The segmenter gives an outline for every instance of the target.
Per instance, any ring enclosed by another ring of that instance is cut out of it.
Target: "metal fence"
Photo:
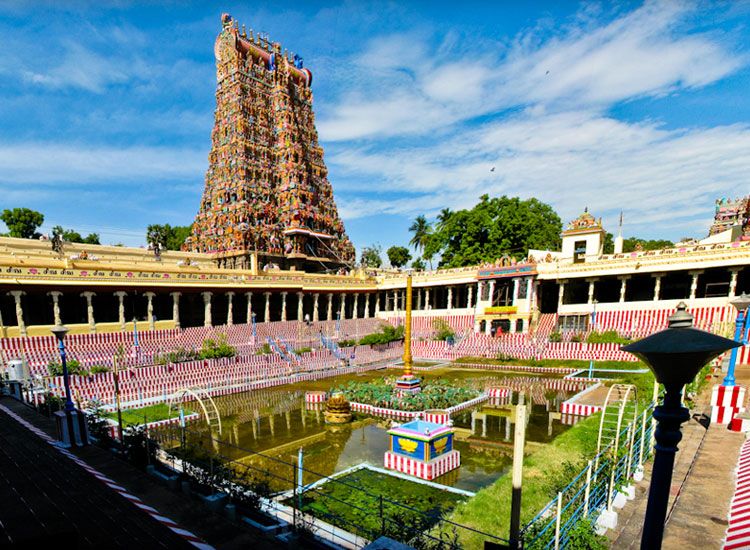
[[[467,539],[486,541],[505,546],[509,541],[446,519],[452,507],[445,509],[435,502],[428,511],[396,500],[384,492],[365,489],[347,475],[362,471],[381,473],[377,467],[355,468],[332,475],[327,475],[302,465],[295,459],[296,447],[289,446],[289,460],[245,448],[214,437],[204,431],[176,426],[169,426],[152,431],[149,438],[166,451],[159,454],[171,467],[191,478],[191,482],[204,490],[208,489],[228,493],[241,510],[258,506],[262,511],[286,522],[297,529],[347,548],[362,548],[382,535],[421,549],[465,549]],[[460,492],[446,488],[445,494],[461,497]],[[261,503],[256,502],[258,495],[262,496]],[[425,483],[409,479],[414,483]]]
[[[594,525],[602,513],[611,511],[617,500],[626,498],[621,490],[630,484],[633,477],[642,472],[642,465],[652,453],[654,423],[652,415],[654,405],[652,404],[633,421],[621,430],[619,439],[620,443],[616,449],[614,441],[589,462],[578,475],[547,504],[522,530],[524,547],[536,549],[566,548],[582,521]]]

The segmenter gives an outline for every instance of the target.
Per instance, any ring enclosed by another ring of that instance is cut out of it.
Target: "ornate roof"
[[[564,233],[571,232],[576,232],[588,230],[603,230],[601,220],[601,218],[597,219],[588,212],[588,208],[585,208],[583,213],[575,219],[569,222],[568,226]]]

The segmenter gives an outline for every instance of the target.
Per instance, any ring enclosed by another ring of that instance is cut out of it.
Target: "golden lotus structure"
[[[326,402],[324,412],[325,422],[329,424],[341,424],[350,422],[352,419],[352,415],[350,403],[346,399],[342,393],[336,393]]]

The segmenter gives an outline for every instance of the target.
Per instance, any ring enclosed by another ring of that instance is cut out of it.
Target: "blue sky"
[[[566,222],[588,206],[614,232],[620,210],[624,210],[626,235],[675,239],[706,234],[716,197],[745,195],[750,191],[750,57],[747,50],[749,2],[492,2],[193,3],[163,2],[8,2],[0,3],[0,207],[28,206],[46,214],[45,230],[55,225],[102,233],[103,241],[140,245],[148,223],[189,224],[196,212],[203,185],[213,121],[215,81],[213,46],[223,12],[300,54],[313,72],[316,119],[339,209],[357,249],[370,244],[405,244],[408,225],[421,212],[432,218],[442,208],[470,207],[482,193],[534,196],[553,205]]]

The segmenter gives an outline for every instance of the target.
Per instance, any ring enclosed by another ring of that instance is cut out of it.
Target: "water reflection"
[[[328,476],[364,462],[383,467],[383,455],[388,448],[387,429],[391,421],[357,414],[351,424],[332,426],[325,424],[320,406],[304,404],[304,392],[312,390],[325,390],[351,380],[370,380],[384,375],[380,372],[284,386],[221,397],[215,400],[222,416],[223,438],[231,445],[222,445],[222,454],[244,465],[273,471],[276,488],[290,488],[294,477],[293,467],[299,447],[304,450],[305,469]],[[514,377],[489,371],[446,371],[423,374],[425,380],[435,377],[458,380],[476,387],[506,387],[513,391],[512,396],[498,398],[453,416],[456,433],[455,448],[461,452],[462,467],[435,481],[475,492],[508,472],[511,465],[516,404],[523,401],[527,406],[527,450],[547,443],[568,427],[556,421],[560,402],[571,394],[559,388],[560,380],[525,376]],[[309,473],[304,483],[316,481]],[[278,460],[270,460],[252,453],[259,453]]]

